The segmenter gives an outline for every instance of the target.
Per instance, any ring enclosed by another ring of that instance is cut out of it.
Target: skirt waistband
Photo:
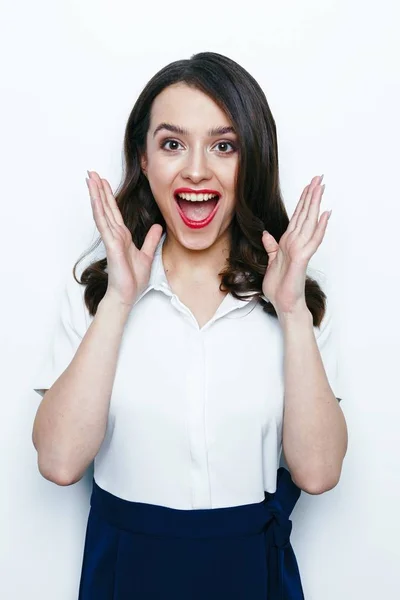
[[[249,535],[259,533],[265,526],[269,516],[266,510],[265,500],[259,503],[232,507],[208,509],[177,509],[157,505],[128,501],[121,499],[102,489],[93,480],[93,490],[91,500],[92,509],[113,526],[133,533],[169,537],[187,537],[194,538],[223,537],[231,535]]]
[[[94,479],[91,500],[91,508],[113,526],[134,533],[161,536],[200,538],[253,535],[265,530],[273,521],[274,537],[277,545],[282,546],[288,543],[291,530],[291,522],[289,518],[300,494],[300,489],[294,484],[288,471],[282,467],[278,470],[277,489],[274,494],[265,493],[265,499],[258,503],[238,506],[209,509],[177,509],[156,505],[124,500],[99,487]]]

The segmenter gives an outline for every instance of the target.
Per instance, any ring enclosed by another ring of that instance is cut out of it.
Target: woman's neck
[[[162,250],[162,256],[165,272],[176,280],[180,280],[188,282],[206,283],[210,281],[220,279],[218,274],[226,267],[226,261],[229,255],[229,250],[230,244],[228,231],[227,234],[216,240],[212,246],[204,249],[189,249],[184,246],[171,234],[167,234]]]

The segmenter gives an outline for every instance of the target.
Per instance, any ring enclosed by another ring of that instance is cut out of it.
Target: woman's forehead
[[[154,99],[151,112],[150,130],[151,136],[159,128],[161,124],[167,123],[181,129],[179,134],[188,136],[197,134],[208,135],[214,133],[218,135],[218,131],[212,131],[224,127],[232,127],[232,124],[225,113],[216,103],[213,99],[203,92],[197,89],[190,87],[185,84],[176,84],[166,88]]]

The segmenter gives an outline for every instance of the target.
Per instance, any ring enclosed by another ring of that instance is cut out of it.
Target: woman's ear
[[[140,161],[141,165],[141,169],[144,175],[147,177],[147,158],[145,154],[141,156]]]

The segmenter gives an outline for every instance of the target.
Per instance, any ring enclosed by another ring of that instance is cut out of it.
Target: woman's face
[[[234,214],[235,196],[235,184],[238,166],[238,139],[234,131],[225,131],[220,128],[231,128],[232,124],[224,113],[211,98],[202,92],[183,83],[168,86],[155,99],[152,106],[150,125],[146,141],[146,154],[142,157],[141,165],[147,176],[154,197],[166,222],[167,230],[186,248],[199,250],[209,248],[226,232]],[[209,195],[202,196],[195,193],[206,190]],[[179,189],[185,195],[178,198]],[[210,196],[217,193],[218,200]]]

